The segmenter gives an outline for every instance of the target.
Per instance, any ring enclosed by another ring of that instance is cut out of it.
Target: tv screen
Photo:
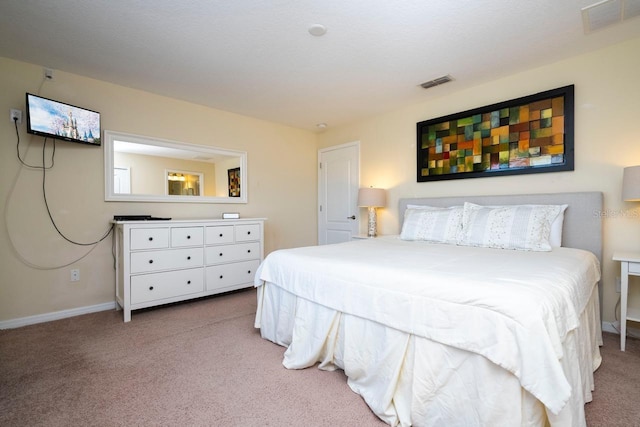
[[[100,113],[27,93],[26,98],[27,124],[27,132],[36,135],[93,145],[101,145]]]

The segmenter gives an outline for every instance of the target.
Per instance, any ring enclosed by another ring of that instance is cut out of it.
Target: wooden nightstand
[[[629,276],[640,276],[640,252],[628,252],[618,251],[613,253],[613,260],[621,262],[621,320],[620,318],[621,332],[620,343],[621,351],[625,351],[626,331],[626,322],[629,320],[640,322],[640,308],[627,308],[628,294]]]

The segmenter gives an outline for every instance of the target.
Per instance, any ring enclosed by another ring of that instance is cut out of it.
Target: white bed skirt
[[[328,370],[343,369],[352,390],[360,395],[379,418],[393,426],[543,426],[585,426],[584,404],[592,399],[591,393],[594,387],[593,374],[601,362],[599,347],[602,343],[597,285],[580,319],[580,327],[570,332],[563,343],[562,367],[572,390],[571,399],[557,416],[546,410],[543,404],[521,387],[517,377],[480,355],[387,327],[381,324],[337,311],[295,296],[270,282],[258,287],[258,306],[255,323],[263,338],[286,347],[283,364],[287,369],[303,369],[319,363],[319,369]]]

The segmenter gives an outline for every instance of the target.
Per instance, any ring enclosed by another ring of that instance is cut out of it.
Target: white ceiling
[[[640,18],[633,18],[585,35],[580,9],[599,0],[186,0],[120,0],[98,1],[66,0],[0,0],[0,55],[216,108],[313,131],[321,121],[333,127],[507,75],[640,36]],[[450,73],[454,81],[427,91],[418,84]],[[314,37],[307,30],[314,24],[323,24],[328,30],[323,37]],[[627,0],[637,6],[638,0]]]

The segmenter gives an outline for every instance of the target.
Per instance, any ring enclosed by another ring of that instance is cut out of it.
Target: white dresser
[[[116,287],[116,301],[123,310],[125,323],[130,321],[132,310],[185,300],[253,286],[255,272],[264,256],[264,218],[229,220],[180,220],[158,221],[115,221]]]

